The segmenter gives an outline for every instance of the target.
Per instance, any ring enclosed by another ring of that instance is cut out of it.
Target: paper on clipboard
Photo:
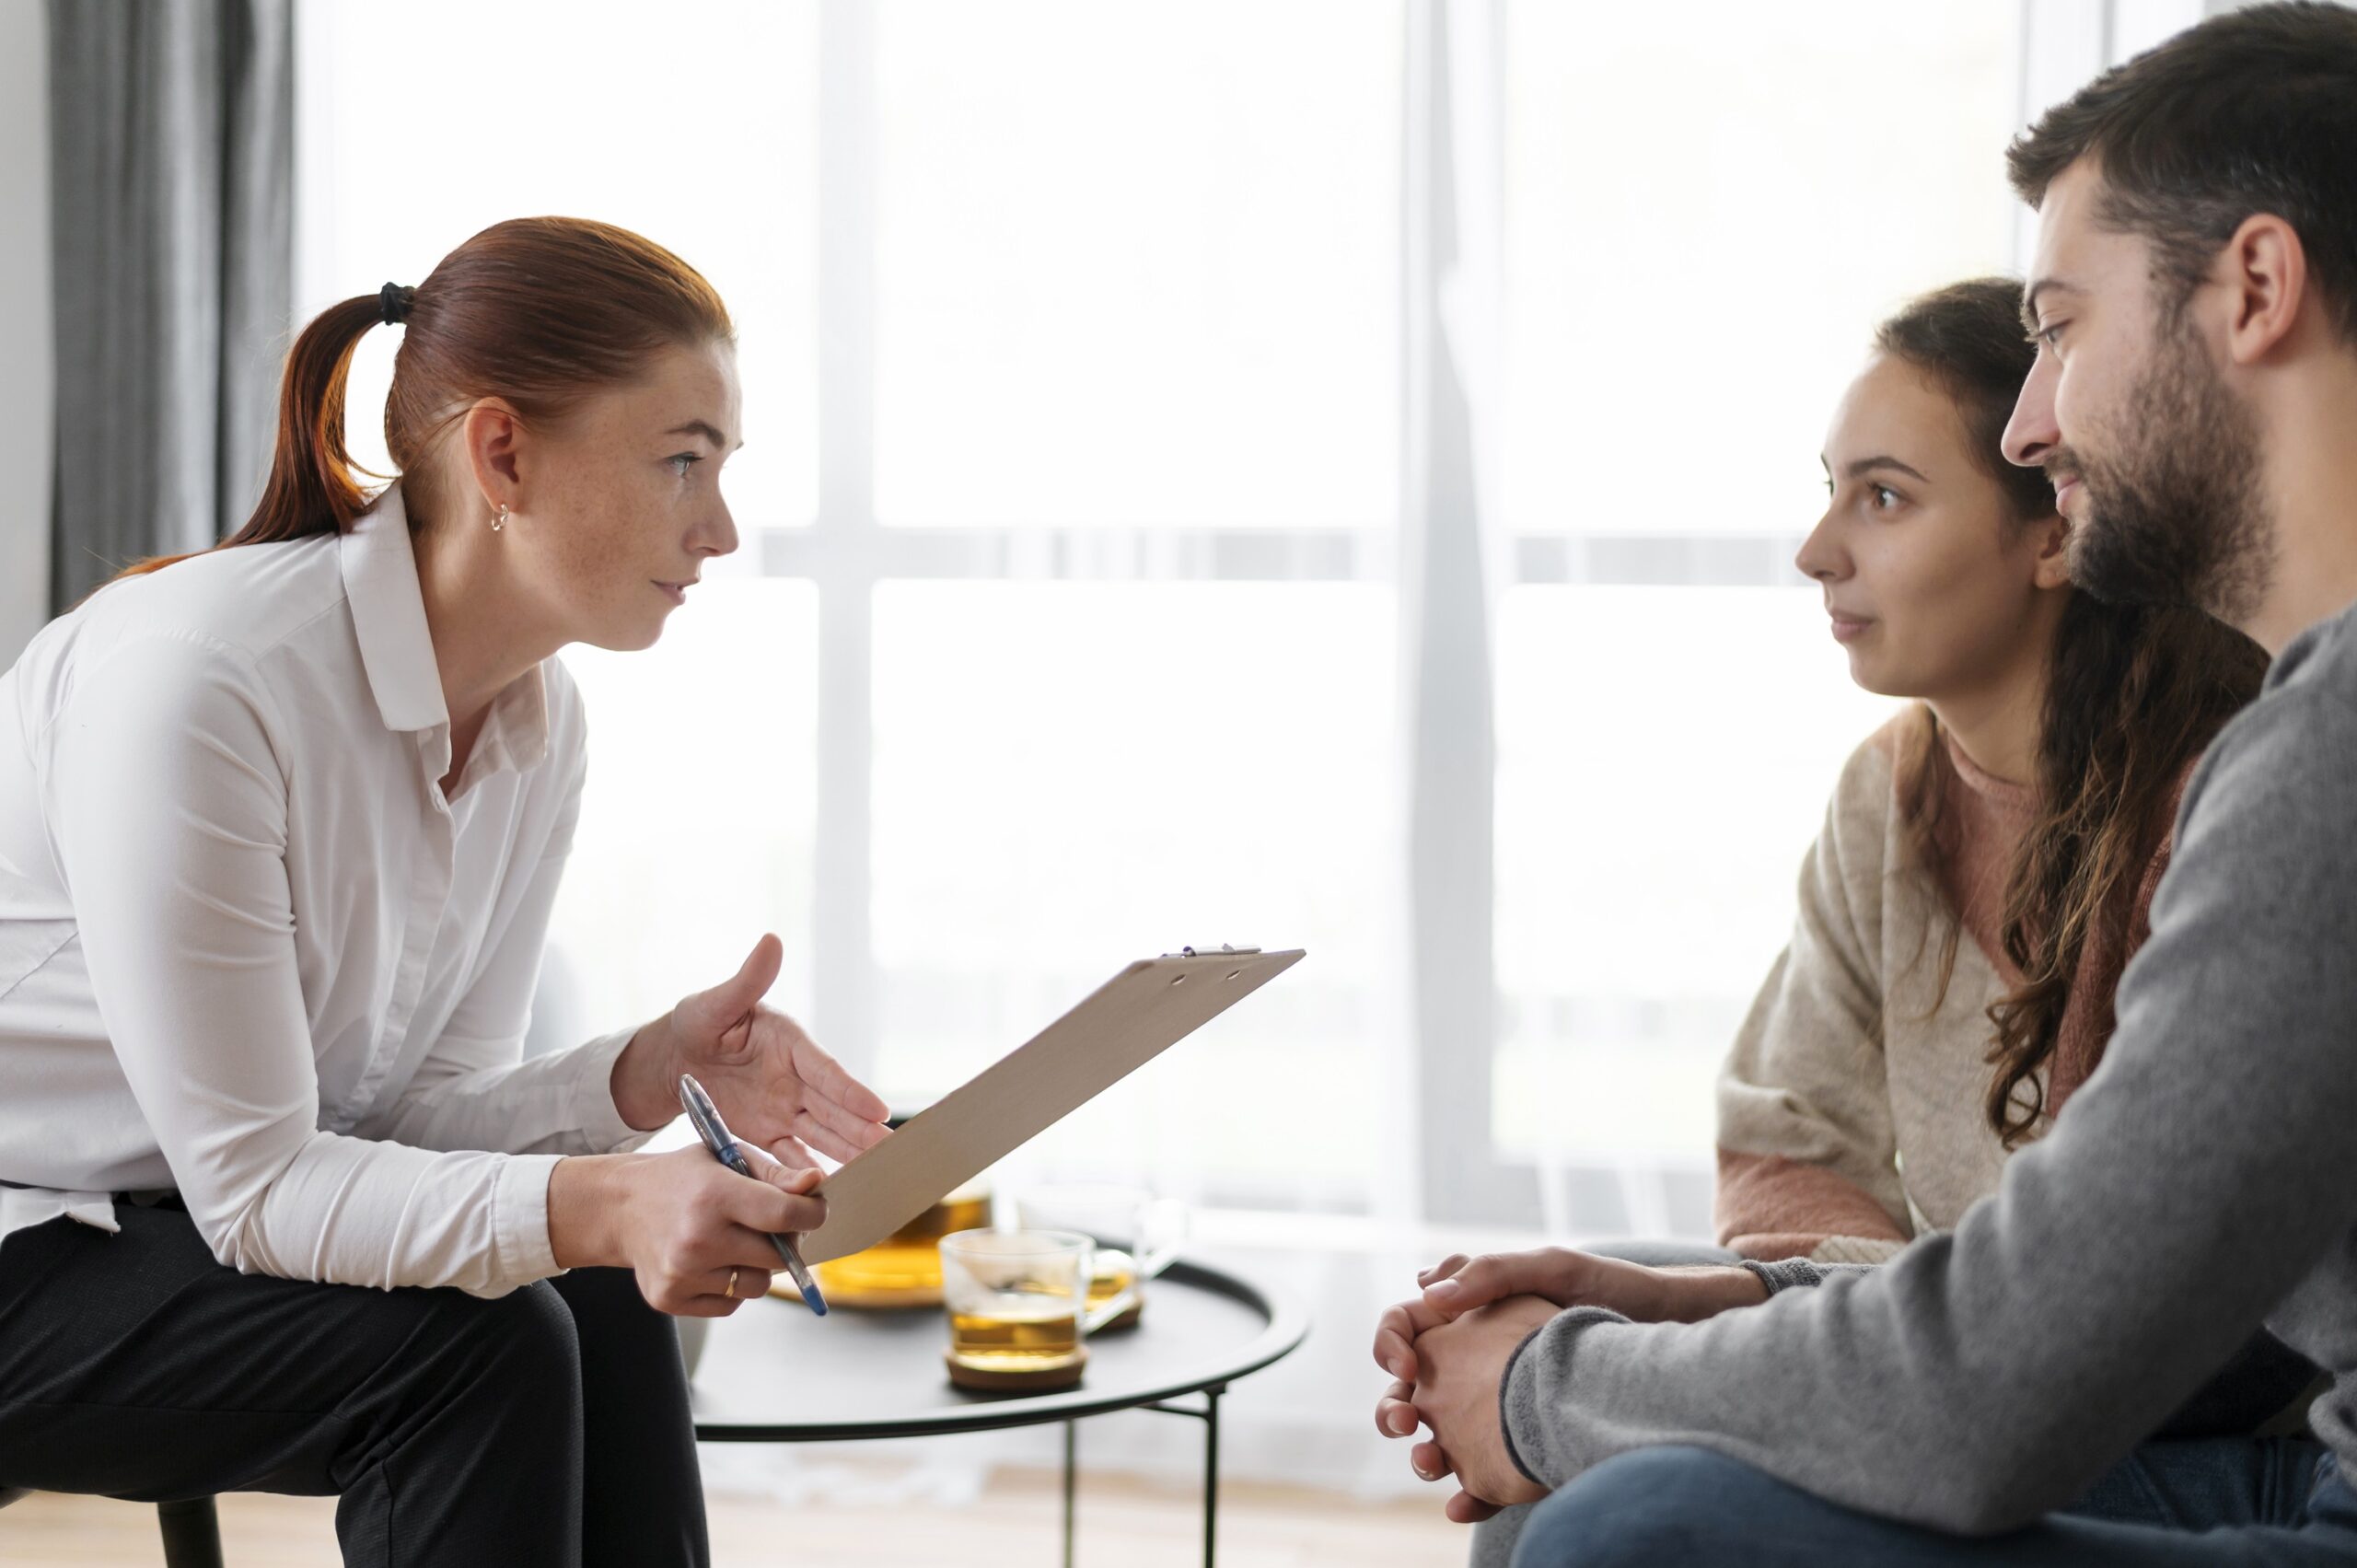
[[[1297,962],[1304,951],[1188,953],[1136,961],[1036,1036],[830,1175],[818,1191],[829,1202],[824,1225],[802,1237],[799,1250],[813,1264],[858,1252],[885,1239],[948,1193]]]

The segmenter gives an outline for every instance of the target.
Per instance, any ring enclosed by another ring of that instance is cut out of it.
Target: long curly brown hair
[[[2190,606],[2108,604],[2073,591],[2060,621],[2049,657],[2037,761],[2038,810],[2008,872],[2000,943],[2023,980],[1988,1010],[1995,1033],[1987,1059],[1994,1070],[1982,1101],[1985,1117],[2009,1150],[2027,1139],[2046,1112],[2040,1073],[2054,1058],[2073,981],[2090,940],[2123,953],[2141,878],[2166,832],[2178,779],[2230,718],[2257,695],[2268,667],[2266,652],[2247,637]],[[1912,301],[1877,330],[1875,346],[1933,377],[1955,401],[1978,459],[2004,492],[2016,528],[2051,522],[2054,500],[2043,472],[2009,464],[2001,454],[2002,433],[2036,354],[2022,330],[2020,283],[1986,277],[1945,287]],[[1942,805],[1956,782],[1934,714],[1921,708],[1899,772],[1899,807],[1920,864],[1936,867],[1946,855]],[[1938,990],[1945,993],[1960,935],[1960,919],[1945,932]],[[2097,1013],[2098,1036],[2107,1040],[2115,1022],[2107,995]]]

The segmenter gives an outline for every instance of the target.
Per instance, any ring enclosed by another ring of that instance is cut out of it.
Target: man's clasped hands
[[[1760,1277],[1739,1265],[1655,1268],[1560,1247],[1472,1258],[1454,1254],[1417,1276],[1422,1295],[1388,1308],[1378,1318],[1374,1360],[1394,1379],[1376,1406],[1376,1425],[1387,1438],[1411,1438],[1422,1425],[1431,1434],[1410,1449],[1411,1469],[1428,1482],[1453,1477],[1459,1489],[1445,1505],[1449,1519],[1469,1524],[1489,1517],[1504,1506],[1538,1501],[1548,1490],[1524,1473],[1513,1456],[1503,1423],[1501,1386],[1516,1351],[1564,1309],[1578,1307],[1604,1308],[1635,1322],[1695,1321],[1767,1299]]]

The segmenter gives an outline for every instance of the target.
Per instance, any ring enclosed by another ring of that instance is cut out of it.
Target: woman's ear
[[[466,459],[479,494],[486,504],[486,510],[494,510],[502,504],[517,506],[521,477],[518,459],[523,432],[517,412],[502,399],[487,398],[475,401],[463,417],[461,436]]]
[[[2041,589],[2056,589],[2069,587],[2071,583],[2068,549],[2071,527],[2067,520],[2058,515],[2037,526],[2039,535],[2039,551],[2034,566],[2033,585]]]

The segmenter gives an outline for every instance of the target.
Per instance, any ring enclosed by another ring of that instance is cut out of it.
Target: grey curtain
[[[57,399],[50,610],[57,614],[133,559],[205,548],[242,525],[260,494],[274,436],[276,383],[292,310],[293,59],[291,0],[49,0]]]

